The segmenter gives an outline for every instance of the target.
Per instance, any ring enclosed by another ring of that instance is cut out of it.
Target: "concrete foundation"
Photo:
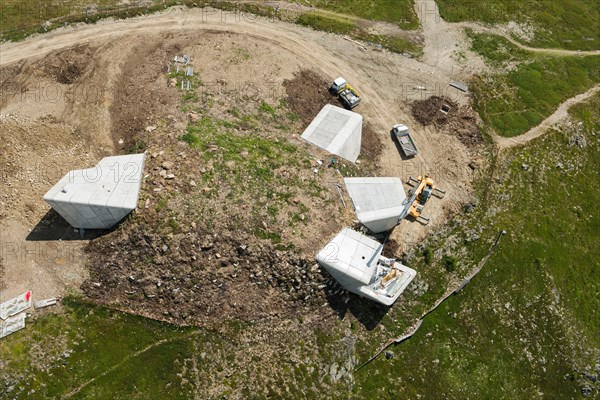
[[[88,229],[110,229],[136,208],[142,181],[145,154],[134,154],[121,156],[108,157],[99,162],[95,168],[70,171],[54,186],[44,195],[44,200],[70,224],[75,228]]]

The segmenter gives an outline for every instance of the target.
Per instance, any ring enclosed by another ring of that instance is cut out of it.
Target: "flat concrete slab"
[[[44,195],[44,200],[68,222],[75,228],[88,229],[110,229],[136,208],[143,176],[143,169],[145,154],[134,154],[104,158],[93,168],[70,171]]]
[[[398,222],[401,214],[404,208],[403,204],[406,199],[406,195],[404,189],[401,179],[396,177],[364,177],[360,178],[344,178],[347,191],[353,203],[358,220],[370,230],[375,233],[385,232],[393,228]]]
[[[301,137],[305,140],[316,145],[332,154],[334,154],[354,163],[358,158],[360,154],[362,130],[362,123],[363,119],[361,115],[332,105],[326,105],[305,130]]]

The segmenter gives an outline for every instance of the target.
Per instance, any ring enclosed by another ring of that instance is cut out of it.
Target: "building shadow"
[[[97,238],[111,232],[108,230],[81,230],[73,228],[64,218],[53,209],[50,209],[40,220],[26,237],[26,241],[55,241],[60,240],[64,241],[85,240],[89,240]]]
[[[319,269],[324,281],[325,287],[323,288],[327,302],[337,315],[340,320],[344,319],[347,313],[353,315],[366,329],[370,331],[376,328],[387,313],[390,307],[365,298],[363,298],[342,288],[330,274],[322,268]]]

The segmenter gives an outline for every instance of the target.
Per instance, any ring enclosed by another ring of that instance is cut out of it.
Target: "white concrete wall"
[[[94,168],[70,171],[44,195],[44,200],[70,224],[75,228],[92,229],[110,229],[136,208],[143,177],[143,169],[145,154],[135,154],[122,156],[108,157],[104,159]]]

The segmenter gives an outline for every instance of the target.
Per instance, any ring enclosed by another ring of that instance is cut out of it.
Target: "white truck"
[[[409,128],[405,125],[401,124],[396,124],[392,129],[392,135],[397,139],[401,149],[403,153],[406,157],[414,157],[418,152],[416,145],[409,132]]]
[[[360,96],[356,90],[351,86],[347,82],[343,77],[338,77],[334,81],[330,87],[330,92],[335,95],[339,96],[340,100],[346,109],[352,109],[359,105],[361,100]]]

